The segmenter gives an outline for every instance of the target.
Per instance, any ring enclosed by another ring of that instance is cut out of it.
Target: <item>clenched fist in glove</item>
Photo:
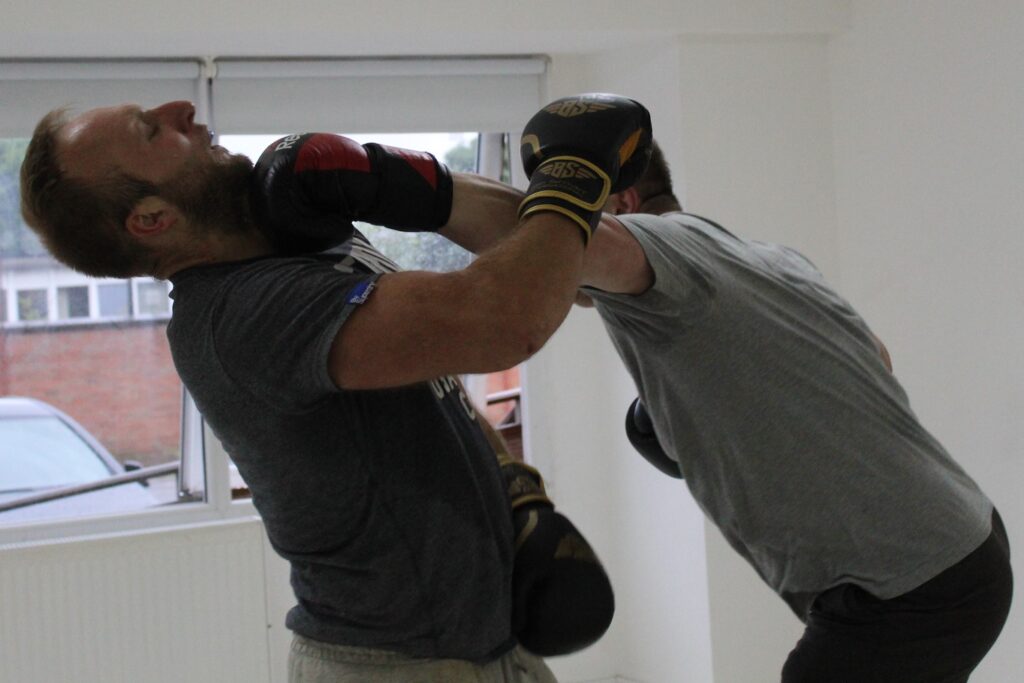
[[[567,518],[554,510],[554,506],[546,494],[541,476],[537,470],[507,456],[498,456],[512,508],[516,550],[513,577],[513,633],[526,649],[540,656],[564,655],[587,647],[601,637],[610,625],[614,612],[614,594],[608,577],[590,545]]]
[[[625,429],[629,440],[636,450],[649,462],[661,472],[675,478],[683,478],[679,463],[667,454],[658,440],[649,413],[638,396],[628,408],[625,421]]]
[[[363,221],[400,230],[439,230],[448,220],[452,206],[453,186],[450,171],[430,154],[370,143],[363,145],[341,135],[311,133],[285,137],[271,144],[255,164],[250,196],[254,220],[281,253],[294,254],[321,251],[346,241],[352,234],[352,221]]]
[[[646,108],[634,100],[610,94],[592,93],[558,99],[541,109],[525,126],[521,140],[521,159],[530,184],[519,210],[520,218],[539,211],[553,211],[569,217],[579,225],[587,243],[600,218],[601,211],[609,194],[628,189],[644,173],[652,152],[652,134],[650,116]]]

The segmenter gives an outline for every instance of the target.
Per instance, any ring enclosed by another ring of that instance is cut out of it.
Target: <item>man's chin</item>
[[[205,233],[237,234],[251,230],[251,222],[248,204],[248,193],[252,168],[252,161],[244,155],[230,153],[220,148],[209,158],[212,162],[191,168],[190,173],[182,174],[176,182],[168,183],[162,188],[162,195],[179,207],[198,232]]]
[[[249,157],[241,153],[234,153],[219,145],[210,148],[214,151],[214,157],[220,165],[225,165],[238,168],[244,168],[246,172],[250,172],[253,168],[253,162]]]
[[[215,145],[211,147],[214,157],[219,163],[236,164],[240,166],[244,166],[251,170],[253,166],[252,160],[247,156],[241,153],[234,153],[219,145]]]

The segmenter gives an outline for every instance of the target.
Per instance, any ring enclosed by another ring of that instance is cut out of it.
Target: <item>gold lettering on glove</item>
[[[569,118],[585,114],[613,109],[614,105],[610,104],[606,104],[580,99],[576,100],[560,101],[550,105],[544,109],[547,113],[565,118]]]
[[[571,161],[557,161],[539,167],[536,172],[540,174],[562,179],[569,178],[596,179],[600,177],[587,167],[577,162]]]

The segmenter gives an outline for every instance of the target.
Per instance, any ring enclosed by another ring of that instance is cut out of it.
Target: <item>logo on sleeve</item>
[[[375,286],[374,281],[362,281],[348,294],[347,303],[351,305],[359,305],[364,303],[372,292]]]

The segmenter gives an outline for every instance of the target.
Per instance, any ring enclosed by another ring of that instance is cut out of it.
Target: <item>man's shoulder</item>
[[[742,241],[719,224],[700,216],[679,211],[674,211],[662,214],[624,214],[616,217],[647,251],[654,245],[661,245],[663,249],[689,253],[699,246],[707,247],[718,242]]]
[[[230,289],[249,289],[265,287],[277,287],[285,284],[301,287],[303,282],[316,281],[322,278],[343,278],[347,275],[365,275],[359,269],[347,267],[345,255],[325,253],[299,256],[270,255],[242,261],[226,262],[194,267],[173,276],[171,281],[180,296],[186,293],[199,292],[226,291]]]
[[[238,326],[247,327],[258,323],[255,319],[278,319],[300,309],[305,309],[313,300],[343,300],[344,294],[376,276],[339,267],[339,256],[326,254],[300,257],[271,256],[248,260],[195,267],[175,275],[172,279],[172,320],[167,334],[191,333],[196,325],[204,325],[204,320],[221,330]],[[325,305],[316,308],[332,308]]]

